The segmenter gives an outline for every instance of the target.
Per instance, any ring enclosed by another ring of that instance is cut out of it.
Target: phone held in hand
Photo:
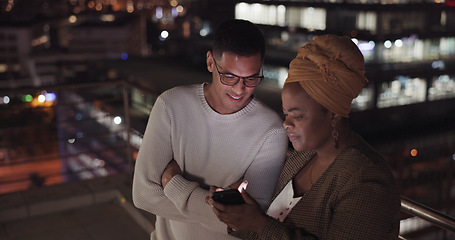
[[[238,188],[239,189],[232,189],[220,191],[217,191],[212,194],[212,199],[215,201],[220,203],[233,205],[236,204],[241,204],[245,203],[245,202],[241,194],[242,191],[246,190],[247,185],[248,183],[247,181],[243,181]]]
[[[237,204],[241,204],[245,203],[245,202],[240,192],[236,189],[230,189],[228,190],[213,192],[212,197],[213,200],[220,203],[232,205]]]

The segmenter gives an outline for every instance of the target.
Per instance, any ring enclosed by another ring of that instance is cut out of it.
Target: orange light
[[[176,7],[178,5],[178,1],[176,0],[171,0],[170,3],[170,4],[172,7]]]
[[[87,3],[89,4],[87,4],[90,9],[94,8],[95,6],[95,2],[91,1],[89,2]]]
[[[410,153],[412,157],[413,155],[413,157],[417,156],[417,149],[412,149]]]

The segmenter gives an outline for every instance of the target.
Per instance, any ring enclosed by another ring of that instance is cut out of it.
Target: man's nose
[[[244,91],[246,87],[244,81],[244,79],[242,78],[240,78],[238,83],[236,83],[233,87],[235,93],[240,94]]]

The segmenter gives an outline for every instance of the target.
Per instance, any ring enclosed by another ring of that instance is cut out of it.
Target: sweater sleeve
[[[170,199],[181,214],[187,218],[200,223],[208,229],[215,232],[226,233],[227,226],[217,218],[212,209],[209,205],[205,203],[205,197],[209,195],[209,191],[206,190],[199,187],[198,184],[187,180],[182,175],[176,175],[169,181],[164,190],[166,196]]]
[[[173,158],[171,143],[170,130],[171,125],[166,110],[164,102],[159,97],[154,105],[151,112],[140,149],[136,160],[135,167],[132,192],[134,205],[139,208],[154,214],[159,215],[173,220],[189,222],[195,220],[189,219],[180,213],[172,202],[165,196],[164,191],[161,185],[161,177],[164,170],[167,165]]]
[[[255,158],[245,173],[244,179],[248,181],[247,191],[260,205],[264,211],[265,211],[271,202],[276,184],[285,160],[287,148],[288,148],[288,141],[286,133],[284,129],[280,128],[281,129],[275,129],[265,136],[265,140],[257,153]]]
[[[282,167],[284,161],[287,148],[287,137],[283,129],[273,129],[270,133],[265,135],[265,139],[258,151],[254,160],[246,171],[244,179],[248,181],[247,191],[253,196],[264,209],[267,207],[271,200],[274,188]],[[193,219],[199,222],[207,228],[213,231],[226,232],[226,225],[218,220],[212,209],[205,202],[205,197],[210,193],[188,181],[180,175],[176,175],[166,186],[165,191],[166,196],[173,201],[175,205],[181,213],[189,219]]]

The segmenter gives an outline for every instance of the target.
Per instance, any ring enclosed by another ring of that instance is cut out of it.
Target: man
[[[277,113],[267,107],[253,96],[254,89],[262,79],[262,65],[264,60],[265,46],[264,37],[257,27],[250,22],[242,20],[231,20],[222,24],[215,35],[212,50],[207,52],[207,70],[212,73],[212,82],[208,83],[176,87],[165,92],[159,96],[152,110],[136,162],[133,185],[133,199],[135,206],[157,215],[155,230],[151,235],[151,239],[233,239],[227,232],[227,226],[216,218],[211,209],[205,202],[205,198],[209,193],[208,186],[235,187],[243,179],[249,182],[247,190],[261,205],[265,209],[270,202],[275,184],[284,161],[287,148],[287,137]]]

